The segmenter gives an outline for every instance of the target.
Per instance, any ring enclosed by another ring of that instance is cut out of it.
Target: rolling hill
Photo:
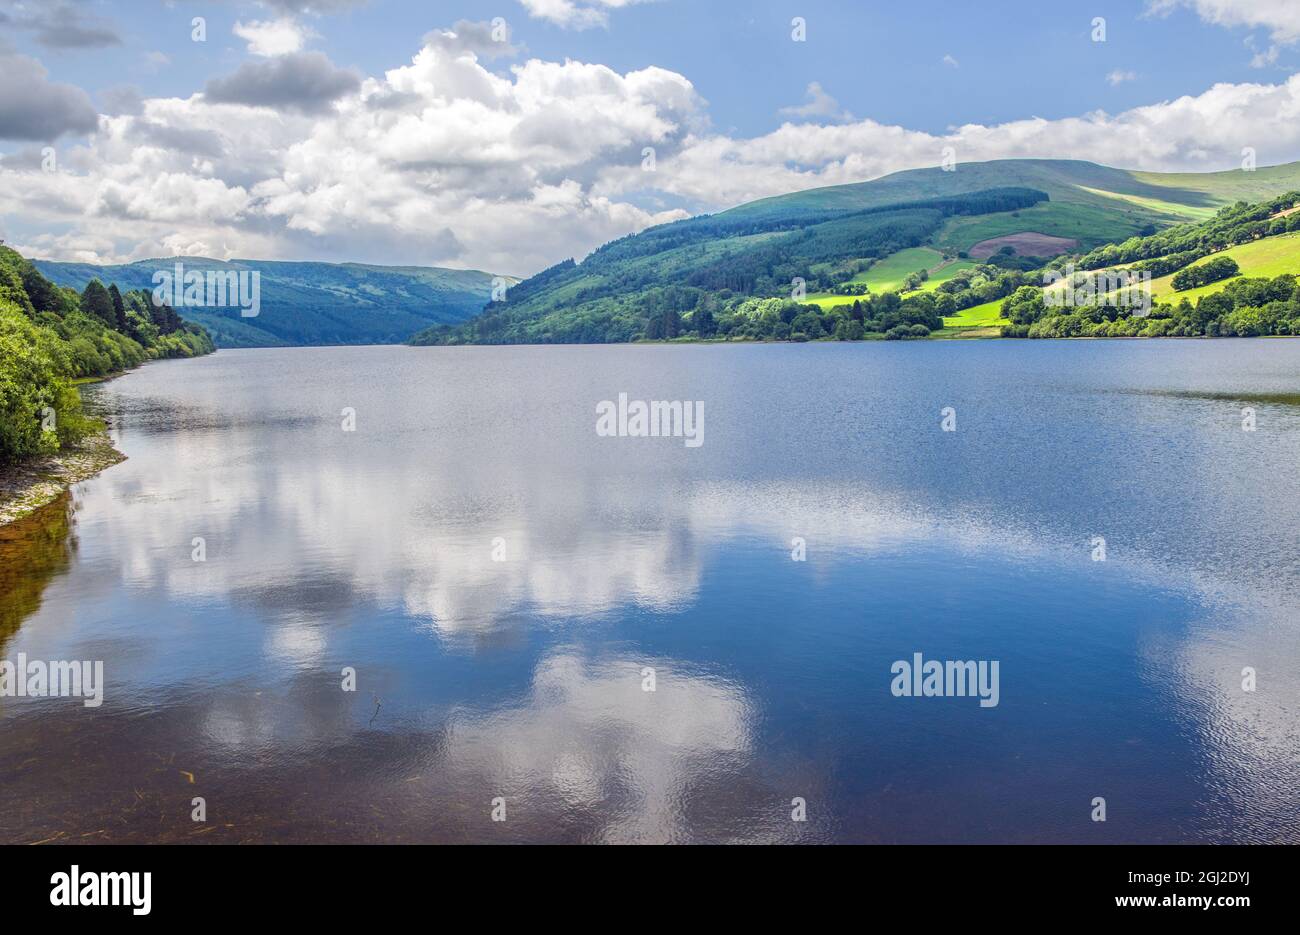
[[[931,168],[899,172],[872,181],[814,189],[763,199],[724,211],[663,225],[604,245],[580,263],[565,261],[513,287],[506,298],[461,326],[433,326],[413,338],[412,343],[594,343],[711,335],[714,322],[780,313],[752,300],[790,298],[792,284],[803,279],[808,302],[827,309],[855,301],[835,290],[852,283],[865,284],[872,293],[898,288],[908,273],[926,269],[932,278],[918,292],[927,292],[970,265],[966,257],[987,256],[1008,243],[1013,253],[1080,252],[1211,217],[1224,205],[1267,198],[1300,188],[1300,163],[1256,170],[1195,174],[1139,173],[1081,161],[1025,159],[959,164],[954,171]],[[931,311],[922,309],[896,324],[911,325],[932,321]],[[892,310],[883,309],[866,324],[892,322]],[[792,320],[774,333],[801,334]],[[961,324],[997,318],[983,313]],[[771,327],[748,332],[772,335]]]
[[[859,210],[900,201],[949,196],[998,187],[1024,187],[1046,192],[1050,202],[1012,216],[1008,213],[978,218],[953,219],[936,240],[941,245],[964,251],[987,238],[1026,230],[1079,240],[1084,248],[1121,240],[1154,226],[1208,218],[1221,206],[1238,201],[1256,201],[1300,187],[1300,163],[1242,171],[1168,174],[1122,170],[1084,161],[1021,159],[959,164],[953,171],[931,168],[902,171],[867,182],[821,188],[759,200],[721,213],[721,217],[774,218],[797,215],[812,210]]]
[[[1176,304],[1185,299],[1195,305],[1203,298],[1228,290],[1244,279],[1270,279],[1288,274],[1300,276],[1300,230],[1224,247],[1186,264],[1185,269],[1193,269],[1224,257],[1232,259],[1238,266],[1237,274],[1205,285],[1177,290],[1174,285],[1176,271],[1153,278],[1147,288],[1154,302]],[[997,299],[971,307],[943,320],[948,329],[981,328],[1003,325],[1009,323],[1002,316],[1003,299]],[[1280,213],[1281,217],[1293,217],[1300,209],[1293,209]],[[1127,263],[1106,268],[1110,271],[1131,268]]]
[[[244,260],[220,261],[197,256],[138,261],[127,265],[106,266],[37,260],[35,266],[54,283],[81,289],[93,278],[127,289],[152,289],[155,270],[170,270],[180,261],[187,270],[259,271],[262,308],[256,317],[241,317],[238,309],[185,307],[185,317],[204,326],[220,347],[399,343],[429,326],[458,323],[480,312],[491,294],[493,274],[478,271],[422,267],[389,267],[354,264]]]

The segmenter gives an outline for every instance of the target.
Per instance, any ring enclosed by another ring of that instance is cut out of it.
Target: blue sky
[[[1234,168],[1248,145],[1265,165],[1300,158],[1300,135],[1289,116],[1300,90],[1290,85],[1300,49],[1300,4],[1215,0],[1050,3],[1009,0],[983,4],[809,0],[497,0],[491,3],[342,0],[188,3],[153,0],[0,0],[0,61],[16,77],[0,97],[0,234],[43,255],[90,260],[131,259],[166,251],[485,266],[522,274],[651,223],[789,190],[870,178],[898,169],[937,163],[946,144],[968,160],[1009,156],[1070,156],[1134,168],[1174,171]],[[508,23],[509,46],[473,38],[497,16]],[[34,175],[46,147],[60,154],[56,180]],[[257,45],[258,29],[293,38],[285,48]],[[191,42],[192,17],[205,18],[207,41]],[[656,150],[655,172],[640,171],[645,145]],[[806,42],[791,41],[793,17],[806,22]],[[1094,18],[1105,17],[1105,42],[1093,41]],[[120,224],[96,222],[117,211]]]
[[[1271,80],[1290,74],[1300,57],[1289,47],[1268,68],[1251,67],[1254,56],[1270,46],[1268,28],[1218,27],[1185,6],[1153,16],[1144,2],[1045,3],[1039,0],[1000,0],[993,4],[808,0],[659,0],[610,11],[607,26],[574,30],[531,16],[519,2],[420,2],[416,0],[370,0],[335,14],[305,17],[334,62],[373,75],[410,59],[424,33],[464,20],[507,19],[514,40],[532,57],[600,62],[623,73],[654,64],[686,75],[707,101],[717,128],[753,136],[774,128],[783,120],[778,109],[803,102],[806,86],[815,80],[852,114],[933,132],[967,122],[990,124],[1035,115],[1052,119],[1099,109],[1117,111],[1204,90],[1214,83]],[[19,30],[5,33],[22,49],[39,55],[53,77],[95,91],[132,83],[149,95],[186,95],[243,58],[243,43],[230,33],[235,21],[271,17],[275,10],[256,3],[165,3],[158,0],[86,4],[115,25],[123,44],[99,49],[48,50]],[[189,42],[191,17],[200,14],[208,20],[209,43]],[[808,22],[806,43],[791,42],[789,21],[798,14]],[[1090,42],[1096,15],[1107,20],[1107,42]],[[156,51],[170,56],[165,68],[150,64],[145,57]],[[1117,85],[1107,79],[1116,71],[1134,74]]]

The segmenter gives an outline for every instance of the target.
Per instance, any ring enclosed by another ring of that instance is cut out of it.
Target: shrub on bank
[[[68,361],[57,335],[33,324],[15,303],[0,298],[0,463],[9,463],[30,456],[55,453],[61,446],[74,443],[94,427],[82,412],[80,397],[67,378]]]

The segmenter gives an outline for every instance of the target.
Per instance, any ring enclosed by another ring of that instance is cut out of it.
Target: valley
[[[252,347],[400,343],[416,331],[434,325],[458,323],[476,314],[490,298],[494,274],[480,271],[424,267],[257,260],[217,260],[200,257],[148,259],[129,264],[105,266],[35,259],[35,267],[56,284],[82,290],[92,278],[125,289],[154,289],[154,274],[183,261],[187,270],[259,273],[262,292],[260,313],[255,317],[242,317],[238,309],[186,307],[186,317],[206,328],[219,347]],[[501,276],[506,286],[518,282],[515,277]]]

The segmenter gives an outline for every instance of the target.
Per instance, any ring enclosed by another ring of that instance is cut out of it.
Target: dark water
[[[119,445],[130,457],[1,541],[0,656],[105,662],[105,703],[94,710],[71,698],[0,698],[0,841],[1300,841],[1300,340],[1219,341],[938,343],[745,347],[379,348],[225,351],[206,359],[153,364],[93,391],[113,417]],[[597,437],[594,407],[623,393],[634,399],[704,401],[704,440]],[[997,660],[1000,701],[891,695],[891,664],[919,653],[933,660]],[[956,408],[957,432],[940,431],[943,407]],[[206,799],[207,822],[192,821],[193,797]],[[1257,431],[1242,431],[1243,406],[1255,409]],[[1091,821],[1095,797],[1106,799],[1107,821]],[[806,540],[806,562],[791,560],[793,538]],[[806,822],[790,820],[794,798],[806,801]],[[356,692],[342,690],[343,668],[356,669]],[[1243,668],[1256,669],[1257,691],[1243,691]],[[356,410],[356,431],[341,430],[343,408]],[[1105,537],[1106,561],[1093,561],[1094,537]],[[193,561],[194,537],[205,539],[206,562]],[[505,799],[506,821],[491,821],[495,798]]]

